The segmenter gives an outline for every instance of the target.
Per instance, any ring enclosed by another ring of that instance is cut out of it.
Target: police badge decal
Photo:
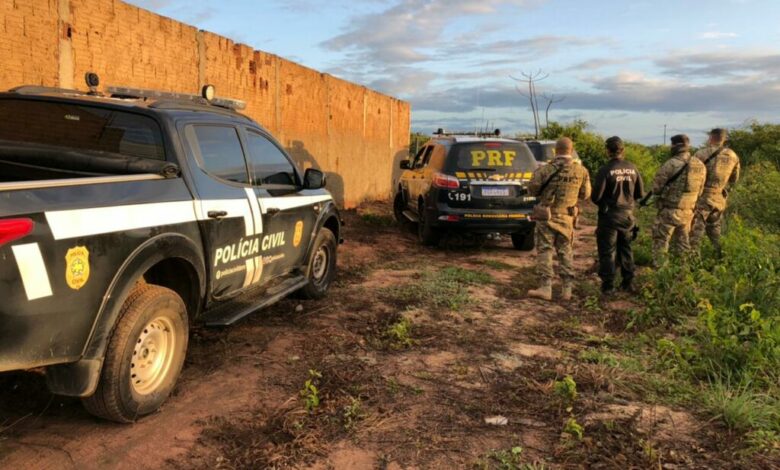
[[[66,270],[65,275],[68,286],[74,290],[79,290],[87,283],[90,274],[89,253],[88,249],[83,246],[78,246],[68,250],[65,257],[66,263]]]

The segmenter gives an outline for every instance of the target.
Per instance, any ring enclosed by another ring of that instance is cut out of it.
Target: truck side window
[[[226,126],[196,125],[192,127],[195,139],[193,149],[203,170],[221,179],[243,184],[249,184],[249,180],[244,155],[236,128]]]
[[[415,160],[414,168],[416,169],[424,167],[427,163],[430,158],[430,156],[434,147],[431,145],[424,147],[418,154]]]
[[[296,174],[293,165],[283,152],[271,141],[264,136],[251,130],[247,130],[247,136],[248,143],[250,172],[251,172],[256,185],[275,185],[296,186]]]

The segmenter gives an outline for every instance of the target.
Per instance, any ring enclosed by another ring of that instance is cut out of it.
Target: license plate
[[[481,193],[482,197],[505,197],[510,196],[508,187],[483,187]]]

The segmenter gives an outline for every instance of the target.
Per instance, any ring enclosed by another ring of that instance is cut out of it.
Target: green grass
[[[512,265],[498,260],[490,259],[486,259],[481,263],[492,269],[499,270],[513,270],[517,268]]]
[[[371,213],[364,213],[359,216],[364,224],[375,227],[390,227],[395,225],[395,221],[393,217],[388,215]]]
[[[469,292],[469,286],[485,285],[492,283],[493,279],[488,273],[456,267],[447,267],[436,271],[424,271],[419,278],[407,284],[383,289],[381,294],[387,302],[423,307],[444,308],[452,310],[458,310],[473,303],[473,299]]]

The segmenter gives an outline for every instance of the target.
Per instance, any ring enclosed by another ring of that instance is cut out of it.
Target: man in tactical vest
[[[697,201],[703,190],[706,177],[706,168],[700,160],[691,156],[689,149],[689,138],[685,135],[681,134],[671,137],[672,146],[671,151],[672,157],[664,163],[655,176],[652,191],[657,198],[656,202],[658,213],[653,228],[654,265],[658,266],[664,261],[669,248],[670,240],[673,240],[673,250],[683,255],[690,250],[689,235],[694,209]]]
[[[726,208],[729,189],[737,182],[740,172],[740,160],[735,152],[726,147],[728,135],[726,130],[717,128],[710,131],[707,145],[696,153],[695,157],[704,163],[707,170],[707,175],[703,192],[696,205],[690,240],[693,249],[698,249],[700,242],[705,231],[720,257],[721,253],[720,240],[722,217]]]
[[[619,137],[615,136],[606,140],[606,149],[611,160],[600,169],[596,177],[591,199],[599,208],[596,234],[599,257],[599,276],[602,281],[602,293],[609,296],[615,292],[614,284],[616,273],[616,263],[621,269],[621,289],[630,292],[634,292],[633,280],[635,268],[631,244],[635,227],[634,209],[635,203],[644,197],[643,181],[639,172],[634,164],[624,159],[624,143]]]
[[[562,300],[571,300],[572,284],[575,274],[572,264],[573,254],[572,250],[574,231],[573,223],[578,211],[577,204],[590,196],[591,189],[588,171],[583,165],[572,163],[573,142],[568,138],[560,138],[556,144],[556,156],[549,164],[541,167],[536,170],[528,187],[528,195],[537,197],[538,204],[534,209],[533,218],[536,223],[537,270],[542,280],[541,288],[529,291],[527,295],[547,300],[552,300],[553,252],[557,253],[562,281]]]

